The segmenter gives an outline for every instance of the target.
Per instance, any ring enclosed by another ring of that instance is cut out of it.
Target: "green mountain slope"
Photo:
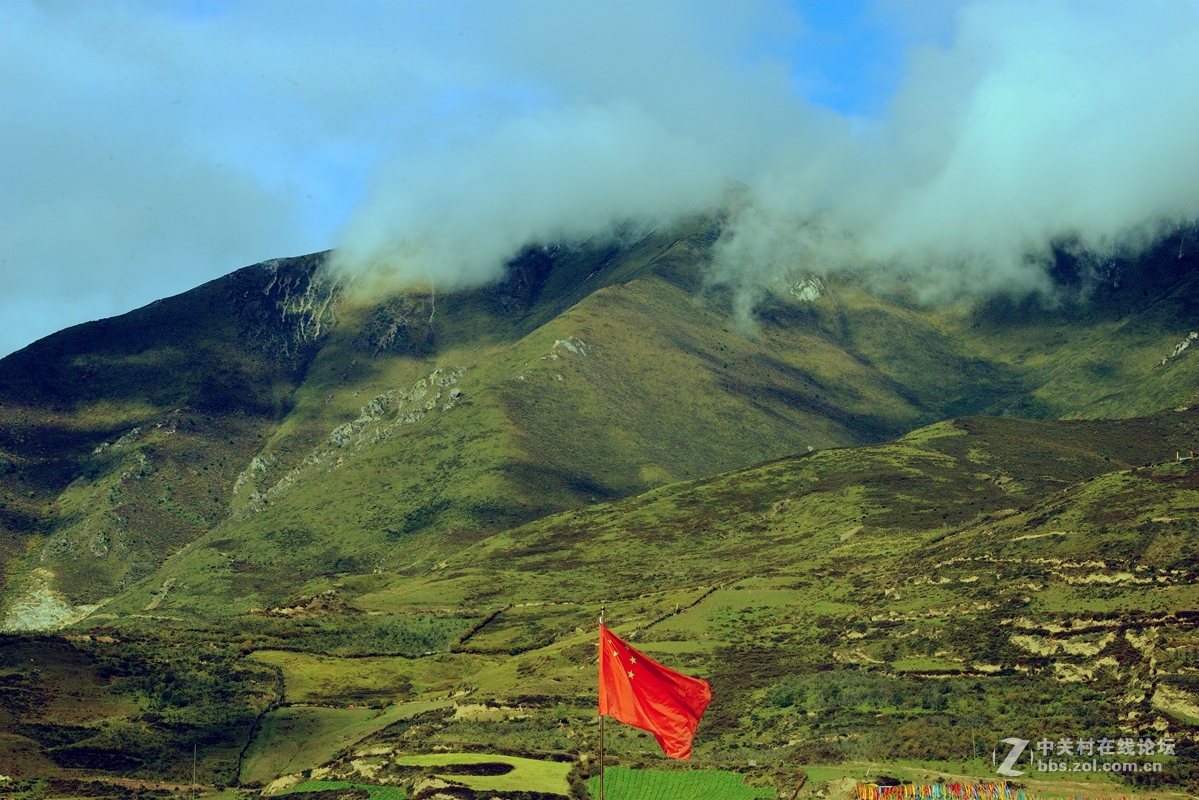
[[[287,411],[322,325],[332,322],[328,304],[336,290],[314,274],[315,258],[261,264],[125,316],[78,326],[42,340],[0,362],[0,566],[4,580],[18,564],[17,580],[27,580],[32,566],[43,571],[32,579],[37,586],[52,582],[73,603],[88,603],[151,572],[170,554],[223,519],[233,478]]]
[[[209,533],[200,578],[174,581],[175,599],[195,593],[192,612],[238,612],[285,602],[332,575],[381,571],[417,574],[480,538],[549,514],[807,450],[886,440],[938,419],[972,412],[1039,417],[1128,416],[1191,402],[1199,380],[1189,349],[1160,363],[1193,328],[1194,255],[1178,256],[1172,239],[1139,260],[1115,263],[1082,301],[1046,308],[1037,301],[995,301],[973,309],[929,308],[867,292],[852,278],[784,285],[760,304],[758,330],[745,333],[732,322],[730,293],[703,280],[720,219],[696,219],[639,239],[526,250],[497,285],[445,295],[414,293],[364,300],[324,272],[319,255],[255,266],[132,314],[67,330],[0,361],[0,521],[6,580],[4,612],[9,628],[46,626],[72,619],[144,578],[139,597],[161,588],[169,573],[146,579],[171,553]],[[1082,292],[1083,277],[1063,274],[1063,292]]]
[[[822,450],[553,515],[481,539],[427,569],[405,575],[375,571],[330,575],[296,593],[289,606],[220,617],[189,614],[202,592],[170,588],[151,613],[135,613],[155,596],[138,587],[109,604],[113,619],[94,615],[76,627],[93,640],[74,646],[121,663],[122,653],[162,652],[164,668],[226,671],[229,724],[186,701],[131,686],[123,694],[136,710],[111,709],[74,722],[47,706],[38,730],[6,728],[28,767],[54,771],[81,751],[96,759],[113,746],[99,720],[123,720],[123,753],[146,751],[145,763],[154,763],[159,717],[185,720],[171,729],[180,743],[199,735],[206,774],[229,776],[236,742],[249,741],[244,719],[274,702],[241,775],[259,777],[275,763],[351,782],[410,781],[391,754],[466,748],[536,755],[593,753],[596,747],[594,621],[602,604],[614,629],[658,660],[712,680],[716,698],[699,731],[698,766],[757,765],[764,781],[798,768],[847,760],[878,764],[917,763],[956,774],[994,775],[988,752],[1003,738],[1120,737],[1172,739],[1179,749],[1159,773],[1128,778],[1177,786],[1192,784],[1199,645],[1195,460],[1176,461],[1199,436],[1199,412],[1187,410],[1128,420],[1044,421],[976,417],[935,424],[885,444]],[[652,741],[623,726],[611,725],[606,750],[620,763],[661,764]],[[179,584],[203,576],[217,542],[170,560],[162,574]],[[318,742],[350,725],[360,740],[340,752]],[[264,694],[264,669],[278,670],[280,688]],[[68,724],[75,739],[68,751],[56,744]],[[384,713],[348,709],[400,702]],[[221,583],[220,576],[198,580],[197,588]],[[129,763],[115,772],[146,774]],[[294,754],[322,753],[310,764]]]
[[[1197,640],[1196,462],[1174,458],[1199,436],[1199,413],[1169,412],[1135,420],[1054,422],[969,417],[921,429],[890,444],[820,451],[550,517],[482,540],[424,576],[344,576],[329,586],[358,613],[427,614],[453,606],[481,622],[453,641],[450,654],[411,661],[340,659],[287,652],[264,634],[256,659],[279,666],[301,700],[332,703],[352,687],[389,700],[466,693],[457,705],[497,709],[476,719],[453,708],[365,739],[355,755],[466,746],[573,752],[594,751],[594,618],[605,603],[611,625],[657,659],[712,680],[716,699],[701,728],[697,757],[702,764],[812,765],[848,759],[885,764],[907,759],[985,778],[994,775],[988,753],[1002,738],[1123,737],[1174,739],[1182,754],[1146,780],[1186,785],[1196,779],[1188,748],[1195,731]],[[657,751],[635,731],[615,725],[608,752],[641,763],[658,763]],[[331,775],[362,779],[361,762],[347,757],[330,765]],[[517,724],[501,710],[518,706],[529,721]]]

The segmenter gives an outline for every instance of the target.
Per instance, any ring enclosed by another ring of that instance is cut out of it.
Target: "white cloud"
[[[363,271],[394,285],[428,284],[448,288],[483,283],[499,278],[504,262],[528,243],[584,239],[609,232],[615,223],[664,220],[687,206],[698,209],[716,203],[725,183],[708,151],[693,140],[671,134],[628,102],[542,112],[505,123],[492,135],[460,151],[446,148],[413,154],[392,165],[377,190],[348,227],[334,263],[346,270]]]
[[[61,5],[14,0],[0,7],[0,72],[6,91],[0,119],[0,313],[19,322],[0,331],[0,353],[90,315],[120,312],[258,260],[345,244],[343,265],[369,265],[410,281],[432,274],[438,286],[489,279],[527,239],[580,237],[636,215],[659,218],[714,199],[723,177],[743,180],[756,190],[722,249],[722,278],[753,288],[778,273],[867,267],[882,276],[905,275],[928,297],[1035,288],[1046,282],[1038,260],[1053,237],[1076,235],[1092,249],[1160,221],[1199,217],[1199,24],[1194,0],[1147,3],[994,0],[876,1],[874,17],[929,42],[910,51],[899,90],[881,118],[848,120],[793,95],[794,74],[811,32],[783,0],[579,4],[518,0],[501,3],[242,3]]]
[[[883,276],[906,275],[916,291],[930,298],[1045,288],[1044,260],[1052,241],[1073,236],[1092,251],[1103,252],[1119,238],[1155,230],[1163,223],[1199,218],[1199,15],[1193,1],[1145,4],[986,0],[965,5],[957,11],[955,34],[948,48],[928,46],[912,53],[902,85],[886,117],[851,143],[777,168],[757,182],[759,191],[724,250],[726,274],[764,278],[780,270],[823,270],[871,267]]]

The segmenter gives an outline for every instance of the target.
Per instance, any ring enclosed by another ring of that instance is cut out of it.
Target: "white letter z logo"
[[[1010,737],[1000,741],[1013,747],[997,769],[998,774],[1010,777],[1017,777],[1023,775],[1024,771],[1014,770],[1013,767],[1029,743],[1029,741],[1014,737]]]

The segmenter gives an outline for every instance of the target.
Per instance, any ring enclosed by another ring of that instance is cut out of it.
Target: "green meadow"
[[[759,798],[772,798],[776,796],[773,788],[755,788],[745,786],[739,774],[715,770],[664,772],[655,772],[647,770],[634,770],[618,767],[607,770],[604,779],[604,797],[613,800],[753,800]],[[587,786],[593,796],[599,796],[599,777],[593,777]]]

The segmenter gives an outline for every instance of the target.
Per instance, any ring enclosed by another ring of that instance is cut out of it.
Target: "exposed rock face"
[[[463,397],[463,391],[456,385],[466,373],[461,367],[449,367],[436,370],[426,377],[419,380],[409,389],[394,389],[376,396],[360,409],[360,416],[333,429],[323,443],[319,445],[297,466],[289,471],[262,493],[257,488],[279,461],[274,454],[267,452],[254,457],[234,483],[233,495],[249,492],[242,510],[258,511],[283,494],[308,471],[322,466],[327,469],[337,469],[348,458],[388,438],[403,427],[418,423],[429,414],[451,411]]]
[[[439,410],[448,411],[457,404],[463,393],[460,388],[452,388],[465,374],[463,369],[456,367],[437,369],[427,377],[416,382],[410,390],[391,390],[377,396],[361,409],[361,416],[333,430],[327,443],[342,448],[354,443],[356,451],[382,440],[398,427],[413,424],[429,413]]]
[[[389,298],[375,308],[354,341],[356,347],[369,352],[374,356],[385,351],[404,355],[419,356],[431,353],[435,346],[436,338],[432,322],[436,311],[434,293],[424,294],[407,294]]]
[[[569,338],[556,340],[549,355],[542,357],[542,360],[551,360],[556,361],[562,359],[562,352],[578,355],[585,357],[588,355],[587,350],[587,343],[574,337],[567,337]]]
[[[821,297],[826,289],[826,282],[818,276],[810,276],[799,281],[795,284],[789,287],[789,294],[802,302],[813,302]]]
[[[300,366],[312,347],[337,324],[337,313],[343,293],[343,284],[326,270],[327,252],[298,258],[274,259],[239,270],[228,277],[227,293],[230,304],[237,308],[241,338],[250,347],[292,366]]]
[[[1159,365],[1165,365],[1172,359],[1176,358],[1189,348],[1194,341],[1199,340],[1199,332],[1191,332],[1187,338],[1176,344],[1170,356],[1162,359]]]
[[[11,603],[0,625],[0,631],[6,632],[54,630],[82,619],[104,603],[75,606],[61,593],[53,589],[50,584],[55,574],[43,568],[35,568],[28,576],[24,587]]]
[[[254,613],[264,613],[277,616],[295,616],[306,617],[321,616],[333,613],[349,613],[355,611],[336,595],[335,590],[327,590],[309,599],[306,603],[302,602],[293,606],[274,607],[266,610],[254,609]]]

